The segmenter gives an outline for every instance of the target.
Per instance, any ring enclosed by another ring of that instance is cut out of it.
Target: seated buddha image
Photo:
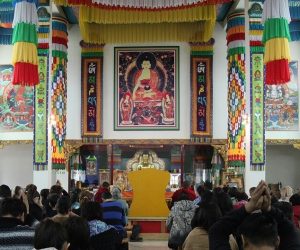
[[[153,163],[152,156],[148,154],[144,154],[140,156],[139,160],[139,164],[137,166],[138,170],[140,170],[146,168],[153,168],[155,167]]]
[[[134,82],[133,94],[132,97],[134,101],[155,100],[162,100],[162,93],[158,87],[159,82],[159,78],[157,73],[155,69],[156,67],[156,61],[155,57],[152,53],[147,52],[140,54],[136,61],[136,65],[138,70],[133,80]]]

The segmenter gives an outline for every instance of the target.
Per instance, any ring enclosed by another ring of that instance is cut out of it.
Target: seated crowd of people
[[[257,186],[249,189],[250,197],[236,188],[218,187],[213,189],[210,183],[198,186],[195,193],[189,182],[185,181],[180,189],[174,192],[170,206],[170,213],[166,222],[169,233],[168,246],[172,249],[195,250],[199,249],[224,250],[245,249],[273,250],[280,249],[293,250],[300,249],[299,221],[300,217],[300,193],[295,193],[288,187],[282,188],[280,196],[272,194],[266,183],[262,180]],[[121,190],[105,181],[95,194],[89,190],[81,188],[80,182],[68,193],[58,183],[49,189],[44,189],[39,193],[36,186],[31,184],[24,189],[18,186],[13,191],[6,185],[0,185],[0,249],[15,250],[39,250],[43,249],[54,250],[90,250],[103,249],[107,250],[128,249],[126,225],[129,223],[127,217],[129,208],[127,202],[121,199]],[[133,241],[140,239],[137,232],[129,238]]]
[[[182,188],[178,190],[173,194],[172,207],[166,223],[169,233],[168,245],[170,249],[197,250],[203,250],[207,249],[214,250],[275,250],[280,249],[293,250],[300,249],[300,234],[299,230],[300,216],[300,193],[293,194],[291,187],[285,187],[281,189],[281,195],[273,195],[265,182],[261,181],[257,187],[252,187],[249,191],[250,197],[244,192],[239,191],[237,188],[219,187],[213,189],[211,183],[205,183],[196,189],[196,196],[188,182],[184,182]]]
[[[36,186],[31,184],[24,189],[18,186],[15,189],[13,195],[10,188],[6,185],[0,185],[0,249],[15,250],[49,249],[66,250],[107,250],[128,249],[128,243],[125,239],[127,236],[126,228],[128,211],[128,206],[126,202],[121,199],[121,192],[119,188],[114,186],[110,187],[109,183],[104,182],[94,197],[93,191],[81,189],[80,182],[69,194],[63,189],[59,183],[53,186],[49,189],[44,189],[39,193]],[[131,235],[132,240],[137,236]]]

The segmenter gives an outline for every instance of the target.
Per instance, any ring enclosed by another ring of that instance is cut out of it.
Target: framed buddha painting
[[[179,54],[179,47],[115,47],[114,54],[115,65],[114,90],[114,130],[179,130],[179,64],[178,60]]]

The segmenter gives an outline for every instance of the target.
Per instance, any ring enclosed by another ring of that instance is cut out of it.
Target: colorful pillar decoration
[[[288,0],[265,0],[263,8],[263,15],[264,31],[262,40],[265,46],[264,62],[266,66],[266,72],[265,83],[271,85],[283,84],[290,81],[289,62],[291,58],[290,54],[289,41],[291,40],[289,30],[289,24],[291,20],[288,3]]]
[[[254,1],[251,6],[248,12],[249,14],[249,26],[250,54],[250,88],[251,96],[250,100],[251,104],[251,126],[250,143],[251,141],[250,150],[250,164],[252,171],[264,171],[265,165],[265,151],[266,147],[265,134],[265,109],[264,72],[264,65],[263,61],[264,55],[264,47],[262,41],[263,31],[262,18],[262,14],[263,10],[262,8],[261,1]]]
[[[89,142],[93,143],[102,141],[103,130],[102,121],[102,113],[103,107],[102,102],[103,88],[102,90],[103,68],[103,45],[92,44],[88,44],[81,41],[80,45],[81,45],[82,50],[81,54],[82,58],[82,66],[81,64],[82,72],[82,138],[85,143]]]
[[[228,163],[228,168],[235,168],[236,172],[242,172],[245,166],[245,125],[244,120],[246,112],[246,104],[245,93],[246,89],[245,72],[245,23],[244,10],[240,11],[237,11],[228,16],[227,29],[227,43],[228,49],[227,53],[228,63],[228,136],[227,141]]]
[[[39,23],[38,36],[38,57],[39,85],[36,86],[34,90],[34,113],[35,111],[34,120],[35,118],[34,127],[33,153],[34,171],[43,170],[47,170],[48,164],[48,94],[49,72],[49,47],[50,25],[51,14],[48,12],[49,8],[45,6],[38,9],[38,19]]]
[[[300,0],[289,0],[289,8],[292,21],[291,22],[289,25],[290,33],[292,42],[293,41],[299,41],[300,39]]]
[[[0,45],[10,45],[12,42],[13,29],[12,28],[11,29],[13,20],[14,12],[14,8],[12,4],[12,0],[0,0]]]
[[[13,31],[13,37],[12,41],[13,47],[12,62],[14,66],[13,83],[15,85],[29,86],[33,86],[39,84],[38,69],[37,39],[37,26],[38,22],[37,11],[38,0],[17,0],[13,2],[15,8],[13,24],[12,23]]]
[[[67,47],[68,39],[67,26],[67,22],[64,18],[58,17],[53,17],[52,22],[52,68],[51,103],[51,123],[52,137],[51,141],[52,151],[52,169],[65,169],[65,163],[66,163],[64,146],[66,135],[66,115],[67,93]]]
[[[212,136],[212,89],[213,57],[213,51],[214,39],[210,39],[207,43],[190,43],[191,51],[191,87],[192,99],[192,129],[191,140],[195,142],[203,142],[210,143]]]

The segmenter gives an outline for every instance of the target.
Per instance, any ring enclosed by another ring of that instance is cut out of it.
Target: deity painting
[[[280,85],[266,85],[266,126],[267,130],[272,131],[295,131],[299,130],[299,125],[298,106],[299,102],[298,97],[298,61],[291,61],[289,65],[290,70],[291,78],[290,82]]]
[[[179,47],[159,47],[147,48],[143,47],[131,48],[123,48],[117,47],[115,50],[115,130],[140,130],[138,129],[157,130],[163,129],[170,130],[178,130],[179,126],[178,103],[178,57]]]
[[[13,69],[13,65],[0,65],[0,132],[29,132],[33,130],[34,116],[34,108],[33,95],[34,97],[33,87],[21,86],[12,84]]]

